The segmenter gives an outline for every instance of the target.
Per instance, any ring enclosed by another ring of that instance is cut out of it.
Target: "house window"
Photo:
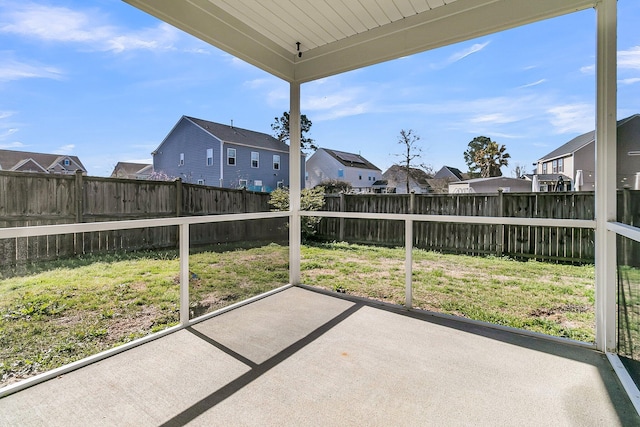
[[[309,180],[309,176],[308,172],[305,172],[305,180],[307,181]]]
[[[280,155],[273,155],[273,169],[275,170],[279,170],[280,168]]]
[[[208,166],[212,166],[213,164],[213,149],[207,149],[206,154],[207,155],[206,160],[206,165]]]
[[[361,180],[362,180],[362,176],[360,173],[358,179]]]
[[[542,174],[547,174],[547,163],[543,163],[542,166]]]
[[[284,181],[278,181],[277,184],[277,188],[284,188]]]
[[[227,151],[227,164],[232,166],[236,165],[236,149],[234,148],[228,148]]]
[[[557,160],[553,160],[552,163],[552,172],[553,174],[557,174],[558,172],[558,162]]]
[[[561,173],[559,172],[564,172],[563,163],[563,159],[561,158],[562,159],[558,159],[558,172]]]
[[[339,179],[340,177],[344,177],[344,170],[342,169],[338,169],[338,175]]]
[[[255,180],[254,182],[254,186],[257,187],[262,187],[263,183],[262,180]]]
[[[240,179],[239,182],[239,187],[242,188],[247,188],[248,185],[248,181],[245,179]]]
[[[179,162],[179,166],[183,166],[184,164],[184,153],[180,153]]]
[[[70,160],[68,159],[64,159],[63,163],[65,167],[66,166],[69,166],[70,164]]]
[[[259,153],[257,152],[251,152],[251,167],[254,168],[258,168],[259,166]]]
[[[197,182],[197,184],[202,185],[204,185],[205,182],[204,179],[198,179]]]

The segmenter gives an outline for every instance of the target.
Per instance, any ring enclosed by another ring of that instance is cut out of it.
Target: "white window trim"
[[[252,151],[251,154],[251,168],[259,168],[260,159],[259,152]],[[256,156],[255,161],[254,158],[254,153]],[[256,166],[254,166],[254,161],[256,162]]]
[[[235,148],[227,148],[227,165],[232,166],[236,166],[237,164],[237,152]],[[233,156],[231,156],[231,151],[233,151]],[[231,159],[233,159],[233,163],[230,162]]]
[[[179,158],[179,162],[178,166],[183,166],[185,161],[185,158],[184,153],[180,153]]]
[[[275,155],[274,153],[273,158],[273,170],[280,170],[281,159],[280,155]],[[277,157],[277,162],[276,160]]]
[[[214,162],[213,148],[210,148],[206,150],[206,166],[213,166]]]

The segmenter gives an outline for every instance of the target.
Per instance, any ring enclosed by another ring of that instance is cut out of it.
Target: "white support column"
[[[412,306],[412,266],[413,262],[412,258],[413,242],[413,220],[406,220],[405,223],[405,306],[410,309]]]
[[[289,233],[289,258],[290,284],[295,285],[300,284],[300,266],[301,256],[300,252],[301,238],[300,200],[301,190],[301,136],[300,87],[299,83],[294,82],[290,84],[290,100],[289,135],[290,139],[289,158],[289,186],[290,208]]]
[[[179,224],[179,249],[180,281],[180,322],[182,326],[187,326],[189,322],[189,224]]]
[[[616,220],[616,162],[617,144],[616,140],[617,78],[617,0],[600,0],[596,5],[597,21],[596,87],[596,141],[595,145],[596,169],[595,205],[596,219],[595,246],[596,280],[596,345],[599,350],[616,352],[616,234],[607,230],[607,222]]]

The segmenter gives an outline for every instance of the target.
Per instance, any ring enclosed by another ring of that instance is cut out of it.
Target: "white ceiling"
[[[416,53],[594,6],[597,0],[123,0],[132,5],[272,74],[290,82],[304,82]],[[298,56],[297,41],[302,55]]]

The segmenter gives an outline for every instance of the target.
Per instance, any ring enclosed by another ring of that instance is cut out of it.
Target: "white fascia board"
[[[594,7],[597,0],[458,0],[450,4],[445,5],[339,41],[304,52],[303,57],[297,60],[295,74],[296,81],[306,82],[448,45],[550,18]]]

